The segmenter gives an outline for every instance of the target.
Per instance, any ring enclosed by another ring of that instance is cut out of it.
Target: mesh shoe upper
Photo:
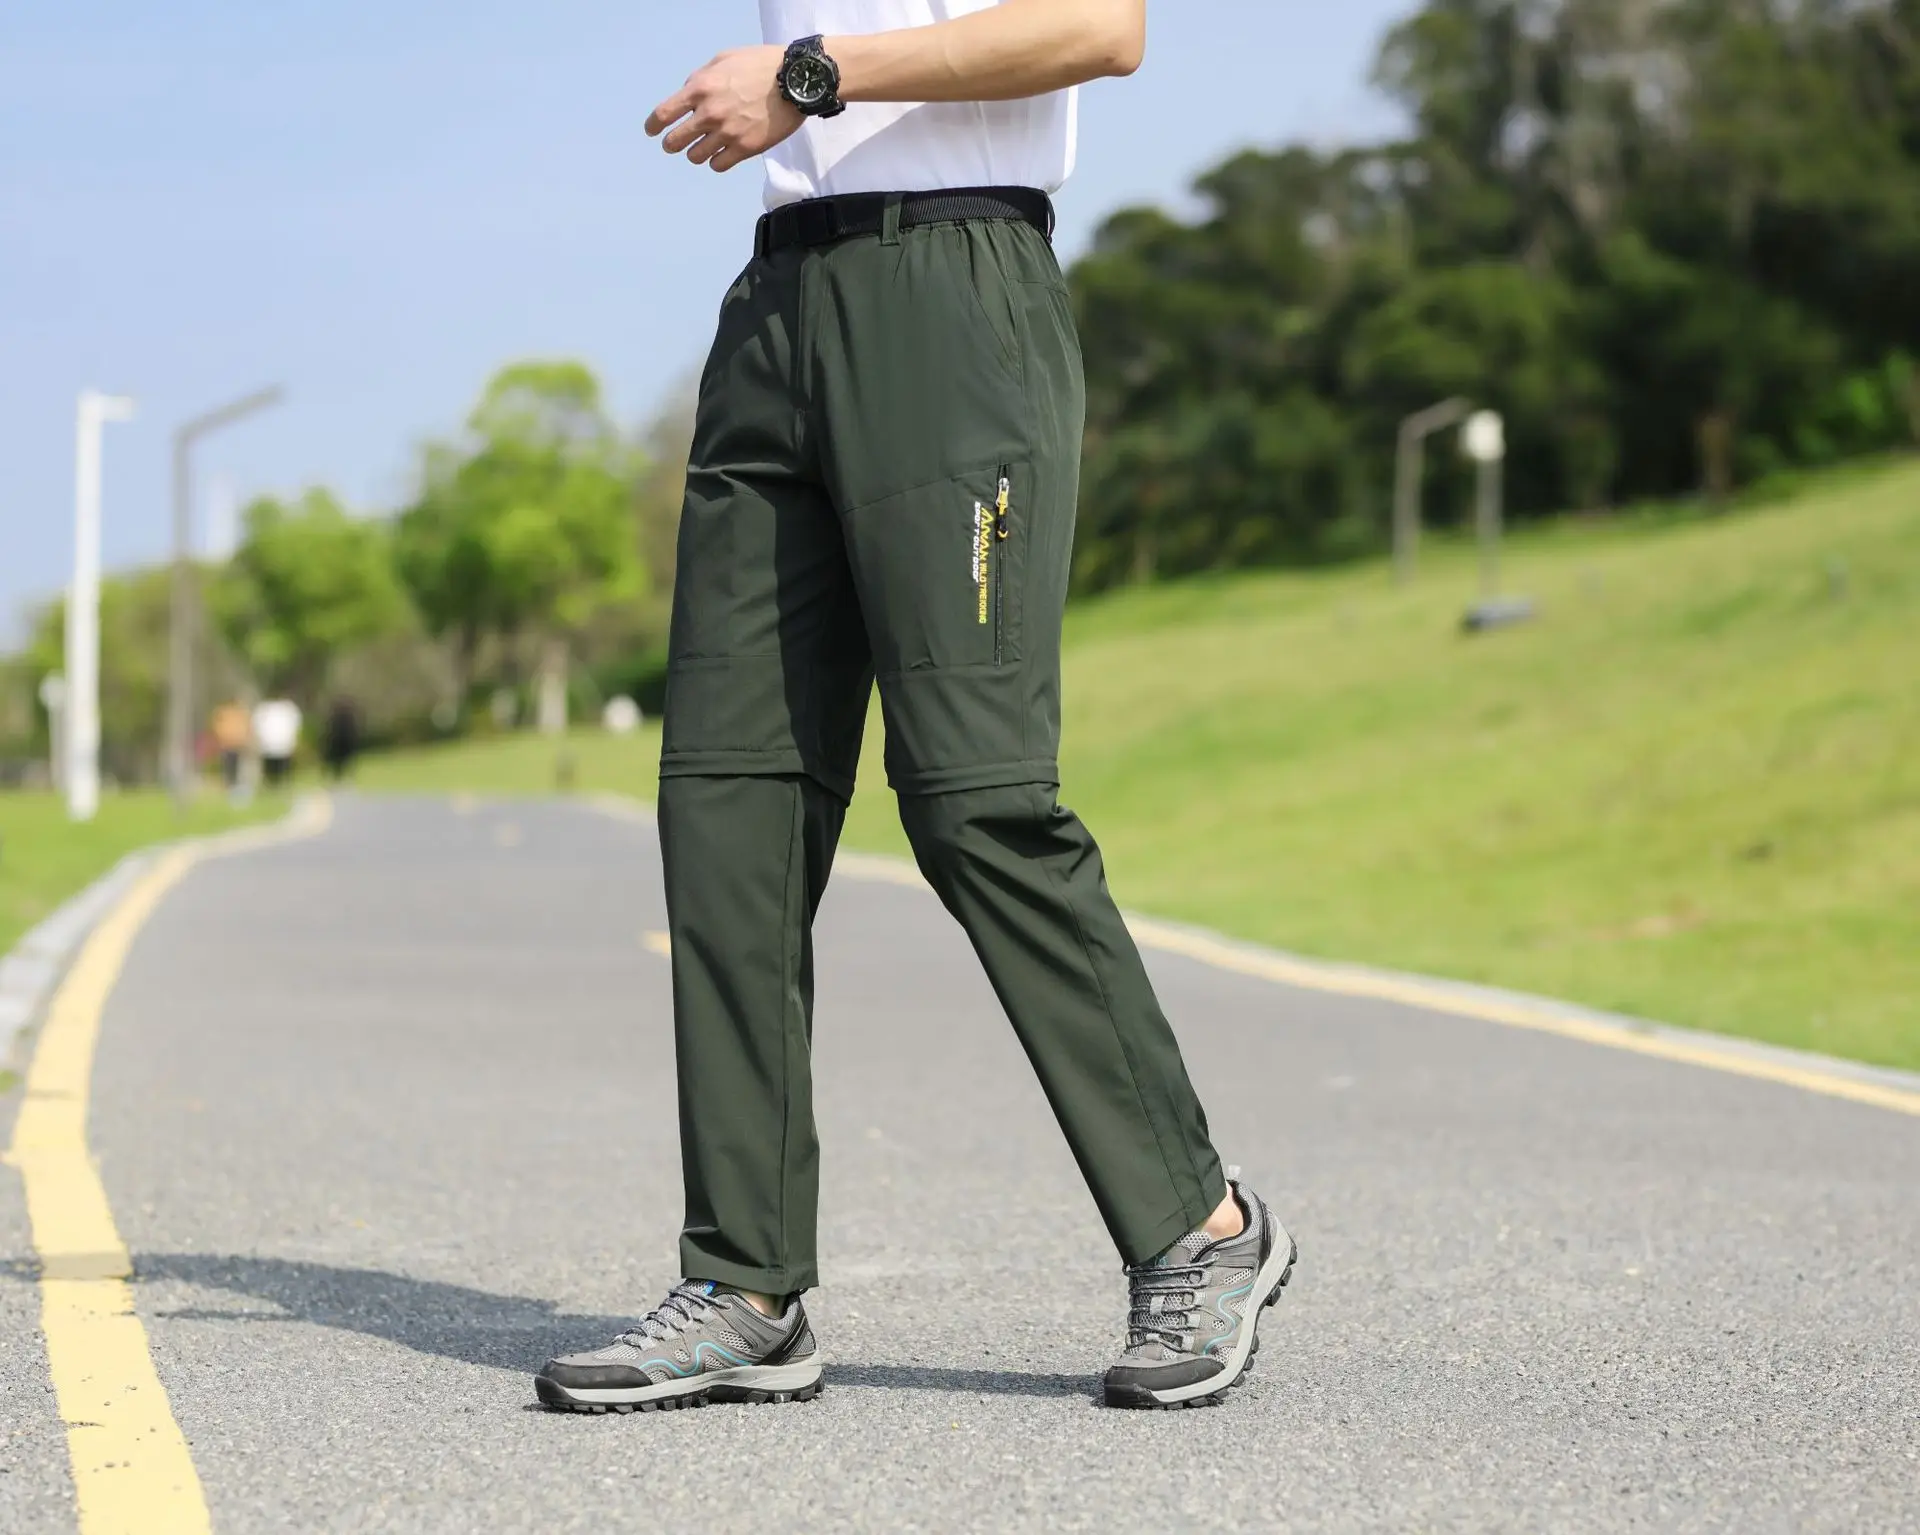
[[[1155,1385],[1186,1384],[1218,1372],[1239,1337],[1259,1272],[1272,1247],[1272,1217],[1257,1196],[1236,1185],[1234,1191],[1247,1217],[1245,1229],[1235,1237],[1214,1241],[1201,1230],[1188,1234],[1156,1258],[1127,1268],[1130,1287],[1127,1346],[1109,1379],[1151,1379]]]
[[[800,1302],[796,1299],[782,1318],[765,1318],[743,1296],[707,1281],[684,1281],[673,1288],[661,1305],[604,1348],[556,1358],[541,1372],[561,1384],[576,1387],[616,1388],[666,1384],[714,1371],[798,1360],[814,1352],[812,1337]]]

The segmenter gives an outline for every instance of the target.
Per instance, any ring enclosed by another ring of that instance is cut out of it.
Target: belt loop
[[[764,213],[756,222],[755,237],[755,259],[766,259],[771,253],[772,220],[770,215]]]
[[[881,245],[894,246],[900,243],[903,197],[900,193],[889,193],[885,195],[881,236]]]

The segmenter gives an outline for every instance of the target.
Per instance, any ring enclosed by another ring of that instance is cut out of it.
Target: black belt
[[[756,255],[762,257],[787,248],[819,246],[858,236],[879,235],[885,231],[888,203],[898,203],[900,228],[982,219],[1022,220],[1051,242],[1054,226],[1054,209],[1049,195],[1030,187],[986,187],[894,194],[854,194],[806,200],[784,206],[761,216],[756,231]]]

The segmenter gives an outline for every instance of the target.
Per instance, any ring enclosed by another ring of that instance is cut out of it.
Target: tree
[[[570,643],[601,609],[640,594],[646,582],[632,512],[633,483],[642,461],[622,441],[604,411],[598,381],[581,363],[513,364],[495,376],[470,415],[463,441],[430,446],[424,455],[420,493],[399,519],[396,541],[397,567],[431,633],[451,640],[462,697],[471,685],[482,640],[499,640],[511,666],[522,638],[540,643],[547,699],[564,683]]]
[[[406,620],[406,598],[395,580],[385,524],[352,517],[330,493],[316,488],[291,504],[261,497],[245,510],[243,543],[210,585],[209,605],[232,650],[263,690],[284,692],[310,709],[321,700],[333,662],[349,649],[391,632]]]
[[[167,698],[172,582],[170,569],[163,567],[106,576],[99,591],[101,763],[104,774],[121,783],[149,782],[158,776]],[[42,605],[32,616],[24,669],[35,693],[44,676],[65,671],[65,600],[57,599]],[[195,636],[194,673],[212,692],[230,686],[234,679],[233,663],[215,638],[205,633]],[[44,722],[35,733],[39,745],[44,745]]]
[[[695,430],[698,378],[693,376],[676,384],[638,433],[644,461],[640,466],[634,488],[634,509],[643,564],[650,573],[655,591],[671,591],[688,464]]]
[[[1549,273],[1536,275],[1514,262],[1474,262],[1419,274],[1357,325],[1345,355],[1348,380],[1354,393],[1378,399],[1395,419],[1443,399],[1460,395],[1500,411],[1508,420],[1510,493],[1524,505],[1595,504],[1606,500],[1609,452],[1586,437],[1595,416],[1605,417],[1604,381],[1579,346],[1580,297],[1571,285]]]
[[[1190,223],[1149,208],[1116,213],[1069,275],[1088,371],[1087,471],[1074,579],[1082,589],[1214,564],[1325,559],[1369,548],[1383,531],[1388,462],[1402,415],[1456,393],[1501,410],[1510,422],[1509,511],[1517,519],[1627,499],[1725,493],[1783,468],[1914,442],[1920,428],[1920,54],[1920,0],[1430,0],[1384,39],[1375,78],[1406,110],[1406,138],[1329,155],[1300,147],[1238,154],[1197,180],[1204,213]]]

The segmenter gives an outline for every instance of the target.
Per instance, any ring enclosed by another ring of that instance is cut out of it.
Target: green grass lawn
[[[1541,604],[1536,624],[1474,639],[1456,632],[1475,582],[1470,550],[1432,547],[1415,584],[1399,590],[1382,567],[1190,580],[1080,604],[1069,616],[1065,796],[1102,838],[1117,894],[1126,905],[1315,954],[1515,987],[1663,1020],[1908,1067],[1920,1067],[1920,468],[1908,465],[1843,477],[1789,505],[1714,519],[1632,517],[1554,526],[1514,541],[1507,585]],[[521,738],[369,762],[366,787],[530,793],[553,787],[553,748]],[[650,794],[657,741],[651,734],[621,743],[583,735],[571,742],[579,788]],[[889,797],[865,792],[849,818],[849,845],[903,852]],[[878,788],[876,728],[863,782]]]
[[[167,796],[156,791],[104,795],[97,819],[80,826],[69,821],[59,797],[44,793],[0,792],[0,955],[6,952],[40,920],[107,871],[126,854],[156,842],[211,832],[285,813],[285,802],[264,801],[246,812],[231,811],[217,795],[208,792],[184,818],[176,812]]]
[[[357,764],[352,786],[373,793],[462,793],[523,797],[564,792],[558,765],[563,753],[573,767],[569,787],[578,793],[616,793],[651,798],[656,789],[659,736],[656,724],[624,739],[579,729],[563,745],[531,733],[493,736],[448,744],[366,756]]]

